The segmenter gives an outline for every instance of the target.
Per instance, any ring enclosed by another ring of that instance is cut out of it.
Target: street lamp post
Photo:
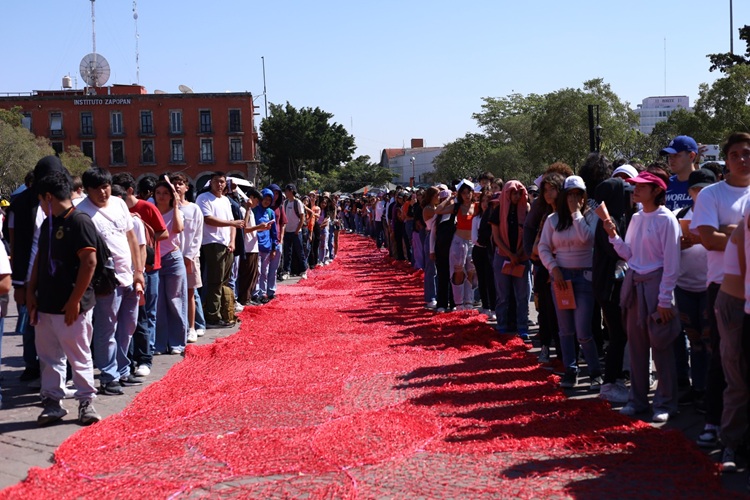
[[[410,181],[410,187],[414,187],[415,185],[415,157],[411,156],[410,161],[412,169],[412,175]]]

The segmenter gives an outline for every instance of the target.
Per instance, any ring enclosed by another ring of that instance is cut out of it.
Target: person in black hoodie
[[[609,241],[609,237],[603,227],[603,222],[599,220],[596,227],[593,260],[593,292],[602,310],[603,318],[609,333],[609,344],[605,358],[605,371],[599,397],[614,403],[626,403],[628,399],[628,390],[622,383],[616,383],[622,372],[624,351],[627,339],[625,327],[620,306],[620,291],[627,265],[618,255]],[[631,199],[632,187],[619,178],[610,178],[600,183],[594,192],[597,204],[605,204],[611,219],[617,227],[617,233],[624,236],[634,211],[634,207]]]

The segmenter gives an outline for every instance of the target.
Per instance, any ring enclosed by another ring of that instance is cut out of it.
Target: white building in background
[[[434,163],[434,159],[443,151],[444,147],[424,147],[424,139],[411,139],[411,148],[399,148],[383,149],[381,156],[381,166],[388,168],[393,172],[393,182],[403,186],[409,186],[412,177],[414,177],[414,185],[430,182],[429,175],[435,170]]]
[[[641,104],[637,105],[635,112],[639,115],[640,119],[638,130],[645,134],[650,134],[657,123],[666,121],[673,112],[678,109],[692,110],[689,106],[689,96],[658,96],[656,97],[649,97],[643,100]]]

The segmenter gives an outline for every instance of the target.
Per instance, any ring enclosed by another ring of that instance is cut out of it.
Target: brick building
[[[0,108],[20,107],[24,116],[23,125],[35,135],[48,138],[56,151],[60,152],[72,145],[77,146],[99,166],[109,169],[113,173],[128,171],[137,179],[145,175],[181,171],[200,186],[208,172],[220,170],[230,175],[253,180],[257,166],[257,133],[254,126],[254,108],[252,95],[248,93],[149,93],[140,85],[117,85],[71,90],[36,91],[27,95],[0,96]]]

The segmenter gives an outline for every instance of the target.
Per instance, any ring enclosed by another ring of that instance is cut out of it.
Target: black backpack
[[[91,285],[96,296],[103,296],[112,294],[120,283],[116,276],[113,256],[106,243],[97,231],[95,234],[96,240],[96,267],[91,281]],[[89,217],[85,213],[74,211],[73,216],[84,216]]]

